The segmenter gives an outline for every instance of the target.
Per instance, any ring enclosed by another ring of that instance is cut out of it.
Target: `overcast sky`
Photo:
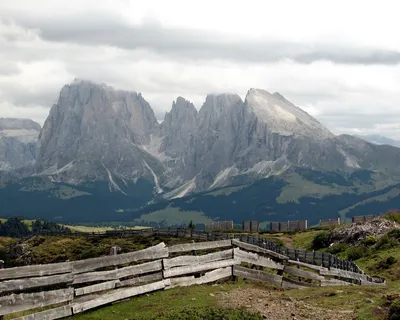
[[[234,92],[244,97],[249,87],[262,88],[272,92],[278,91],[288,99],[314,116],[335,133],[380,134],[400,140],[400,20],[398,16],[400,5],[395,1],[335,1],[281,0],[265,1],[205,0],[201,1],[149,0],[142,1],[112,0],[93,1],[87,0],[38,0],[32,1],[0,0],[0,117],[27,117],[43,123],[52,104],[56,102],[61,87],[77,78],[81,78],[109,84],[117,88],[141,92],[150,103],[159,119],[170,109],[173,100],[180,95],[192,101],[200,109],[207,93]]]

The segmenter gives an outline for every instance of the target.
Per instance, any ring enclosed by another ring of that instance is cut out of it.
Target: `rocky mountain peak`
[[[287,100],[280,93],[271,94],[267,91],[260,89],[250,89],[246,96],[245,103],[248,111],[256,116],[261,122],[265,123],[269,131],[281,134],[285,136],[295,135],[296,136],[309,136],[317,138],[332,138],[333,134],[314,118],[300,108],[299,108]]]
[[[223,93],[219,94],[209,94],[207,95],[204,103],[200,110],[200,112],[205,111],[212,110],[218,113],[224,112],[228,110],[234,105],[240,103],[242,103],[242,100],[239,95],[235,94],[227,93]]]
[[[6,137],[13,138],[17,140],[22,143],[36,143],[41,129],[40,125],[32,120],[28,119],[6,118],[0,118],[0,137]]]
[[[136,168],[138,173],[143,171],[145,166],[138,150],[141,145],[148,144],[151,139],[151,134],[160,129],[153,111],[147,101],[139,93],[117,90],[108,86],[83,80],[76,80],[62,88],[57,104],[53,105],[41,133],[39,140],[39,150],[37,164],[39,171],[50,175],[65,175],[66,180],[71,181],[79,180],[85,175],[93,179],[113,180],[113,175],[132,176]]]
[[[197,111],[193,104],[188,100],[180,96],[175,100],[177,101],[173,101],[171,111],[166,113],[166,117],[169,113],[171,115],[175,115],[175,117],[179,117],[186,116],[196,117],[197,113]]]
[[[12,118],[0,118],[0,130],[32,130],[39,131],[41,130],[41,126],[37,123],[30,119]]]
[[[4,118],[0,118],[0,170],[7,171],[25,166],[33,163],[36,156],[36,145],[41,128],[39,124],[29,119]]]

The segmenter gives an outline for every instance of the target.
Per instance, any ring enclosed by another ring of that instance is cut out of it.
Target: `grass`
[[[277,198],[277,203],[284,203],[293,202],[298,203],[300,198],[308,196],[317,198],[321,198],[328,195],[338,195],[342,194],[346,192],[351,192],[351,189],[348,187],[339,186],[335,185],[330,186],[317,184],[303,177],[297,173],[292,173],[287,175],[285,179],[288,183],[282,190],[281,194]]]
[[[164,291],[160,291],[133,298],[128,301],[120,303],[94,311],[75,316],[70,319],[79,320],[96,320],[111,319],[116,320],[135,319],[139,320],[150,319],[156,319],[161,315],[173,311],[179,311],[188,308],[199,308],[217,305],[217,292],[229,291],[238,288],[251,287],[254,285],[243,282],[236,282],[234,283],[226,283],[218,285],[206,285],[187,287],[182,287]]]
[[[167,208],[165,209],[142,215],[140,218],[136,219],[136,221],[153,222],[164,222],[170,225],[175,225],[188,224],[191,220],[194,223],[210,223],[214,221],[203,214],[205,213],[198,211],[182,211],[178,208]]]
[[[157,244],[164,241],[167,245],[172,245],[182,243],[186,243],[187,239],[174,238],[154,237],[118,238],[109,237],[103,238],[91,238],[71,236],[52,236],[48,237],[42,236],[36,236],[24,242],[27,253],[21,258],[4,258],[7,267],[22,265],[28,257],[30,260],[30,264],[43,264],[77,260],[91,258],[101,256],[108,255],[111,247],[118,246],[121,248],[121,253],[130,252],[143,249]],[[0,255],[4,255],[4,251],[0,251]]]
[[[381,319],[374,316],[373,310],[383,303],[383,295],[395,291],[394,289],[390,290],[384,287],[372,287],[350,286],[346,286],[344,287],[325,287],[309,288],[298,290],[289,290],[285,292],[285,295],[318,307],[324,308],[332,310],[349,311],[355,310],[356,315],[356,319],[363,320]]]
[[[304,232],[290,233],[262,234],[261,236],[266,239],[274,241],[289,248],[301,249],[305,249],[309,250],[311,247],[312,241],[315,235],[321,231],[315,230],[309,230]]]
[[[91,233],[96,232],[103,232],[113,230],[138,230],[143,229],[149,227],[138,226],[130,227],[126,227],[122,225],[118,227],[106,227],[108,226],[100,227],[89,226],[73,225],[63,225],[63,226],[68,228],[72,231],[77,232]]]
[[[398,212],[396,212],[388,213],[384,215],[383,214],[383,218],[387,219],[388,220],[396,222],[400,224],[400,211]]]

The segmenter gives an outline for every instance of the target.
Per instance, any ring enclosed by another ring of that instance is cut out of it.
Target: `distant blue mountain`
[[[390,138],[385,137],[380,135],[360,135],[356,136],[358,137],[369,142],[380,145],[384,145],[384,144],[393,146],[398,147],[400,148],[400,141],[394,140]]]

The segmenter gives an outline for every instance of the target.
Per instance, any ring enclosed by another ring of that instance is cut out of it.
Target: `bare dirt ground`
[[[292,298],[285,296],[284,292],[276,290],[268,290],[256,288],[240,288],[227,292],[222,292],[218,294],[218,304],[225,307],[244,307],[250,310],[260,312],[266,320],[294,320],[307,319],[330,320],[350,320],[354,319],[354,315],[353,311],[344,311],[332,310],[316,307],[308,304],[303,301],[298,301]]]

